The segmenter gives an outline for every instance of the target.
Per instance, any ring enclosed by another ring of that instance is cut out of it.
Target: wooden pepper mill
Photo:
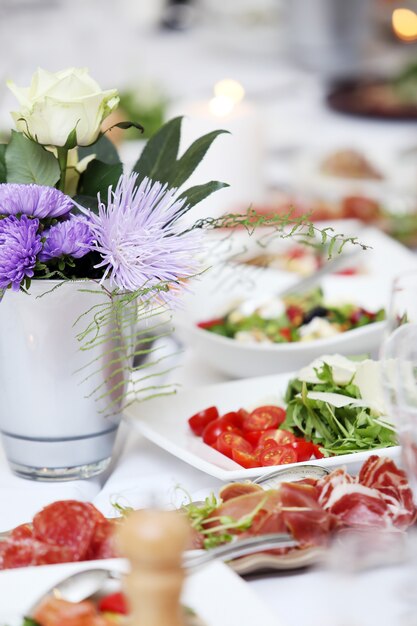
[[[128,626],[185,626],[183,611],[180,602],[181,592],[184,579],[184,571],[182,565],[183,552],[186,547],[190,532],[190,528],[184,516],[175,511],[142,510],[131,513],[120,527],[116,539],[121,555],[129,559],[132,571],[125,578],[124,586],[131,612]]]

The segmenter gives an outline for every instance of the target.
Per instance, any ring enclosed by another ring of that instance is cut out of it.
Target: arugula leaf
[[[333,378],[332,369],[327,363],[316,372],[321,383],[306,383],[296,379],[291,380],[288,385],[285,396],[287,407],[286,419],[282,425],[283,428],[314,442],[326,456],[351,453],[363,450],[370,450],[398,445],[397,439],[394,428],[373,414],[370,408],[349,405],[338,408],[322,400],[316,400],[308,397],[308,392],[313,391],[337,393],[357,399],[361,399],[359,388],[352,381],[343,387],[336,384]]]

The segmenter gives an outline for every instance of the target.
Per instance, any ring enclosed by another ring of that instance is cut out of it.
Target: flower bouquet
[[[174,305],[192,277],[200,271],[201,232],[206,228],[270,225],[279,230],[290,224],[290,235],[306,225],[303,219],[292,220],[291,215],[263,218],[250,211],[244,215],[228,215],[222,218],[198,220],[193,227],[183,227],[181,218],[200,201],[226,185],[216,180],[184,190],[185,183],[222,129],[199,138],[179,157],[181,118],[171,120],[149,139],[132,172],[124,172],[116,149],[101,129],[103,121],[117,106],[119,100],[116,90],[102,91],[86,70],[69,69],[55,74],[38,69],[28,89],[9,84],[20,105],[12,115],[16,125],[7,144],[0,144],[0,377],[1,405],[0,426],[3,442],[11,468],[22,476],[44,480],[63,480],[91,476],[104,470],[109,463],[123,405],[129,394],[129,380],[134,369],[140,370],[136,383],[145,397],[160,391],[135,357],[152,350],[149,346],[160,330],[160,315]],[[115,125],[123,129],[142,126],[135,122],[121,122]]]

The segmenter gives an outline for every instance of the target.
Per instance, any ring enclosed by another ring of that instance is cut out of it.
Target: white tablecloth
[[[269,98],[259,98],[259,105],[267,130],[268,147],[272,150],[303,145],[350,145],[356,141],[381,150],[411,145],[416,139],[416,128],[410,124],[388,125],[340,117],[326,110],[322,105],[323,91],[315,77],[290,69],[276,58],[262,59],[242,59],[240,54],[219,54],[197,35],[188,37],[167,36],[137,37],[137,50],[129,49],[129,64],[124,63],[127,53],[125,49],[115,56],[115,46],[106,46],[111,52],[104,64],[87,37],[79,65],[89,65],[93,74],[108,87],[112,76],[126,81],[134,79],[133,59],[141,59],[142,74],[160,81],[171,94],[181,97],[201,95],[206,98],[213,83],[226,76],[239,79],[244,83],[249,95],[267,91],[266,86],[276,93]],[[0,449],[0,532],[28,520],[43,506],[56,499],[73,498],[92,501],[107,515],[111,510],[111,502],[115,499],[135,506],[176,503],[182,496],[179,487],[194,495],[200,491],[219,487],[219,482],[180,461],[123,427],[120,433],[117,452],[110,470],[102,476],[90,480],[55,484],[35,483],[12,476]],[[336,626],[350,622],[343,622],[344,607],[357,601],[348,591],[340,603],[338,615],[329,616],[328,575],[310,570],[252,577],[248,581],[285,626]],[[180,377],[185,384],[209,384],[223,380],[222,376],[197,360],[191,352],[186,352]],[[21,67],[48,66],[51,48],[48,43],[47,53],[42,47],[28,47],[26,63],[20,63]],[[271,158],[268,163],[268,178],[276,183],[288,175],[285,161]],[[381,615],[376,619],[374,614],[367,621],[368,626],[397,623],[380,602]],[[77,64],[74,46],[61,47],[61,67]],[[2,104],[2,118],[9,119],[5,112],[13,108],[12,100],[8,95]],[[29,76],[19,76],[20,82],[25,84]],[[0,598],[0,605],[7,605],[7,599]],[[176,71],[171,71],[173,58]],[[382,586],[381,601],[385,593]],[[142,64],[146,57],[147,67]]]

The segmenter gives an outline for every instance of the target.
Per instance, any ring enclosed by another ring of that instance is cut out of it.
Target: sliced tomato
[[[290,446],[281,445],[276,447],[268,447],[264,449],[260,456],[260,459],[262,466],[271,466],[284,464],[288,464],[297,462],[297,454],[295,450]]]
[[[206,321],[202,321],[198,323],[197,322],[197,326],[202,329],[209,329],[215,326],[220,325],[224,323],[224,318],[215,318]]]
[[[288,318],[293,325],[297,325],[301,323],[303,318],[303,310],[301,307],[294,305],[289,305],[286,310],[286,314]]]
[[[242,420],[242,421],[251,414],[250,413],[250,412],[243,408],[241,408],[237,411],[240,416],[241,416]]]
[[[232,423],[226,419],[220,418],[210,422],[205,428],[202,435],[204,443],[212,446],[216,443],[219,436],[224,432],[235,432],[238,434],[243,435],[242,431]]]
[[[316,444],[312,443],[314,449],[314,453],[313,453],[316,459],[319,459],[324,458],[324,454],[321,452],[319,448]]]
[[[259,446],[265,445],[268,440],[272,440],[279,445],[283,445],[292,444],[296,439],[295,435],[287,430],[281,429],[269,429],[263,433],[259,440]]]
[[[315,455],[315,448],[314,444],[303,439],[297,439],[291,444],[292,448],[296,451],[297,457],[297,461],[300,462],[307,461],[311,459],[311,457]]]
[[[128,607],[126,598],[124,594],[120,592],[112,593],[101,598],[98,603],[98,610],[101,612],[110,612],[124,615],[128,615]]]
[[[286,415],[285,411],[280,407],[267,405],[256,408],[249,416],[244,419],[243,426],[244,430],[248,431],[263,430],[277,428],[285,419]]]
[[[216,444],[216,449],[223,454],[231,458],[232,458],[232,451],[236,449],[244,452],[251,453],[253,448],[249,442],[245,440],[242,436],[234,432],[223,432],[218,438]]]
[[[212,421],[219,418],[219,413],[217,407],[212,406],[197,413],[189,418],[188,422],[192,431],[198,436],[201,436],[206,426]]]
[[[235,462],[239,464],[245,468],[252,468],[259,467],[260,465],[255,456],[252,454],[239,449],[232,449],[232,457]]]
[[[258,445],[260,437],[263,436],[261,435],[267,431],[264,430],[261,430],[257,431],[244,431],[244,437],[254,448]]]
[[[243,420],[239,412],[232,411],[222,415],[222,419],[228,421],[239,428],[241,428],[243,423]]]
[[[279,330],[279,334],[287,341],[290,342],[291,340],[291,331],[290,327],[284,327]]]

